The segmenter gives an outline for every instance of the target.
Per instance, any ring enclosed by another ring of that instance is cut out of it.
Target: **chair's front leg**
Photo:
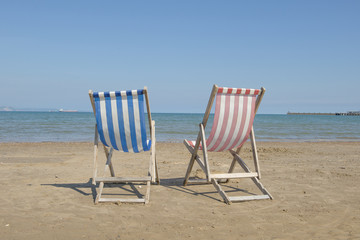
[[[205,132],[203,124],[199,124],[201,136],[202,148],[203,152],[204,162],[206,172],[206,178],[209,183],[211,179],[210,174],[210,168],[208,160],[207,147],[206,143]]]
[[[95,180],[97,176],[97,163],[98,147],[98,142],[99,138],[98,135],[97,124],[95,124],[95,129],[94,146],[94,151],[93,168],[93,173],[92,184],[95,185],[96,185],[96,180]]]
[[[155,183],[160,184],[160,182],[157,165],[156,158],[156,147],[155,128],[155,122],[156,121],[152,120],[151,125],[152,130],[151,133],[151,149],[150,164],[150,168],[151,182]]]

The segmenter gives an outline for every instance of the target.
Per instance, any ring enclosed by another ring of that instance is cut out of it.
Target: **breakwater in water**
[[[343,113],[345,112],[331,113],[303,113],[293,112],[289,112],[286,114],[291,115],[333,115],[350,116],[360,116],[360,111],[350,111],[348,112],[347,112]]]

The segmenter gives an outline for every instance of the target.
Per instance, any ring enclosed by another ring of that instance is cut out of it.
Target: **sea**
[[[94,129],[95,119],[92,112],[33,112],[11,111],[9,112],[0,112],[0,142],[92,142],[94,137]],[[255,136],[257,141],[290,141],[295,142],[314,141],[360,141],[360,116],[313,115],[262,114],[257,114],[254,121],[254,126]],[[184,139],[195,140],[199,130],[199,124],[202,120],[204,114],[184,113],[152,113],[153,120],[155,120],[156,138],[158,142],[182,142]],[[210,115],[206,135],[208,136],[211,129],[213,119],[213,115]]]

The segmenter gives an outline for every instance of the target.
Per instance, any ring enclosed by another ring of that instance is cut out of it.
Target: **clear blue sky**
[[[91,111],[88,95],[89,88],[97,91],[135,89],[148,86],[152,112],[204,112],[213,83],[220,86],[256,88],[264,86],[267,92],[259,109],[260,113],[284,113],[288,111],[311,112],[328,112],[360,110],[360,1],[340,0],[304,0],[294,1],[282,0],[246,1],[176,0],[110,1],[69,0],[53,1],[9,0],[0,2],[0,106],[11,106],[17,108],[27,108],[76,109],[82,111]]]

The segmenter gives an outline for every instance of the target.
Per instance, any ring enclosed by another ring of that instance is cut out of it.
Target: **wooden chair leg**
[[[260,167],[258,157],[256,145],[254,131],[252,127],[250,134],[251,143],[252,147],[253,157],[255,168],[255,170],[258,174],[258,179],[261,179]]]
[[[151,178],[151,182],[154,183],[156,182],[159,183],[158,173],[156,161],[156,149],[155,130],[155,122],[153,119],[151,122],[151,143],[150,162],[150,166],[149,170]]]
[[[228,173],[232,173],[233,172],[237,161],[235,160],[237,159],[233,159],[229,169],[228,172]],[[218,181],[218,182],[223,183],[228,183],[229,181],[229,179],[221,179],[219,180]]]
[[[112,156],[113,152],[113,151],[112,147],[109,152],[105,146],[104,147],[105,153],[107,160],[104,170],[103,177],[105,177],[106,172],[109,167],[110,172],[112,176],[113,178],[114,176],[114,172],[113,167],[111,161]],[[102,181],[100,181],[97,197],[96,196],[95,204],[97,204],[101,198],[102,193],[104,186],[104,182]],[[95,183],[96,185],[96,182]]]
[[[151,182],[153,183],[160,184],[160,180],[158,171],[158,167],[156,159],[156,156],[151,156],[150,160],[149,169],[149,174],[151,177]]]
[[[104,182],[100,182],[98,192],[95,200],[95,204],[97,204],[99,201],[101,197],[104,185]]]
[[[233,159],[229,169],[228,173],[232,173],[234,170],[235,166],[237,162],[237,161],[234,156]],[[228,183],[229,181],[229,179],[224,179],[219,182],[223,183]],[[239,154],[242,148],[242,147],[241,145],[238,149],[237,147],[236,153]]]
[[[108,148],[104,145],[103,146],[104,150],[107,161],[106,165],[108,166],[111,176],[114,177],[115,175],[115,174],[112,162],[111,163],[111,159],[113,152],[114,149],[112,148],[111,147],[109,152]]]
[[[148,204],[150,199],[150,192],[151,182],[149,181],[147,181],[147,188],[145,198],[145,204]]]
[[[210,166],[209,166],[207,150],[205,134],[204,128],[202,124],[200,124],[201,139],[202,145],[203,155],[204,159],[205,171],[207,181],[210,181]]]
[[[259,177],[251,177],[251,179],[264,195],[262,196],[258,196],[258,198],[255,195],[253,199],[266,199],[267,198],[274,199],[272,195],[270,193],[261,183],[258,178]],[[246,173],[251,173],[251,171],[249,167],[246,164],[240,157],[237,153],[231,150],[230,151],[230,152],[234,157]],[[249,200],[253,200],[249,197],[248,197],[242,199]],[[241,199],[238,200],[241,201]]]
[[[185,176],[183,184],[185,186],[187,185],[190,175],[191,172],[195,161],[196,156],[193,155],[195,154],[193,154],[190,159],[190,160]]]
[[[156,181],[159,186],[160,182],[160,179],[158,171],[158,166],[156,158],[156,155],[155,157],[155,167]]]
[[[211,179],[211,181],[214,186],[223,199],[224,199],[225,203],[229,204],[230,206],[231,202],[229,198],[225,192],[223,191],[221,187],[218,183],[216,179]]]
[[[95,185],[96,185],[96,181],[95,180],[97,176],[97,164],[98,148],[98,142],[99,138],[98,136],[97,125],[95,125],[95,129],[94,146],[94,151],[93,168],[93,173],[92,184]]]

